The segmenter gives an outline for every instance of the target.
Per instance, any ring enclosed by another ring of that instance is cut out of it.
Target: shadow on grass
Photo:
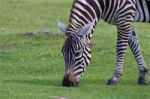
[[[31,80],[6,80],[2,82],[5,83],[16,83],[23,84],[38,85],[45,86],[58,87],[62,87],[61,83],[63,82],[59,79],[53,79],[49,80],[45,79],[46,80],[42,79],[44,80],[38,79],[33,79]],[[107,86],[107,80],[105,79],[82,79],[80,82],[79,88],[81,85],[82,87],[86,86],[84,87],[88,86],[92,86],[96,85],[97,87],[97,85],[102,86]],[[117,85],[122,86],[138,86],[137,81],[132,79],[131,80],[127,80],[123,79],[119,81]],[[149,84],[150,82],[148,82],[148,86]]]
[[[6,80],[2,82],[5,83],[13,83],[26,84],[35,85],[48,86],[61,86],[61,81],[57,79],[46,80],[42,79],[44,80],[38,79],[33,79],[31,80]]]
[[[81,81],[81,85],[89,86],[89,85],[93,86],[91,85],[97,85],[102,86],[106,85],[107,87],[107,79],[85,79]],[[137,82],[137,80],[133,79],[120,79],[117,84],[117,85],[122,86],[139,86]],[[149,86],[149,84],[150,82],[147,82]]]

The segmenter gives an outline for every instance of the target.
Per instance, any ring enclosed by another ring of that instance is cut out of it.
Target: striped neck
[[[95,26],[99,20],[101,16],[102,11],[104,7],[104,1],[102,0],[94,0],[94,3],[93,0],[75,0],[72,6],[71,12],[69,20],[69,25],[68,23],[67,31],[66,35],[69,35],[71,33],[76,33],[84,26],[90,22],[94,21],[95,19],[95,24],[89,36],[89,38],[91,38],[95,28]]]

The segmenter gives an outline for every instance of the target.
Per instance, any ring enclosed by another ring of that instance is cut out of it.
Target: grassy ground
[[[133,56],[129,49],[127,52],[124,67],[124,74],[120,80],[118,85],[113,87],[108,87],[106,84],[107,79],[110,77],[113,72],[115,63],[115,53],[116,31],[115,27],[102,22],[98,24],[93,38],[93,42],[95,45],[92,50],[92,62],[89,66],[87,70],[81,80],[80,86],[77,88],[65,88],[61,86],[61,81],[63,76],[64,70],[63,58],[61,52],[61,48],[65,37],[57,30],[56,25],[57,15],[66,25],[68,18],[69,14],[69,10],[71,6],[71,0],[52,0],[0,0],[0,99],[64,99],[118,99],[150,99],[150,82],[148,86],[138,86],[137,84],[138,72],[136,63]],[[136,25],[138,32],[138,36],[141,43],[143,55],[147,64],[150,69],[150,41],[149,43],[150,35],[150,25],[146,24],[138,23]],[[46,28],[50,29],[61,34],[52,34],[46,35],[41,32],[31,37],[23,34],[27,33],[25,32],[40,31]],[[150,77],[148,73],[147,79],[150,81]]]

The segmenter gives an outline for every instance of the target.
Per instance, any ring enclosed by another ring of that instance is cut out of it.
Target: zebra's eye
[[[79,56],[80,54],[80,52],[78,50],[76,53],[75,51],[75,56]]]
[[[82,47],[78,47],[75,51],[75,56],[79,56],[82,51],[83,48]]]

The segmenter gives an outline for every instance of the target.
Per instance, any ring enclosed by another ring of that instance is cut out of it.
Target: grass
[[[66,25],[67,22],[72,1],[68,0],[49,0],[0,0],[0,65],[0,99],[59,99],[63,98],[72,99],[150,99],[150,82],[148,86],[138,86],[137,84],[138,72],[136,63],[132,54],[128,48],[128,50],[125,59],[124,70],[124,74],[120,80],[118,86],[110,87],[105,84],[107,80],[112,74],[114,70],[115,60],[116,30],[114,26],[106,24],[102,21],[98,24],[94,35],[92,40],[95,45],[92,51],[92,61],[81,80],[80,86],[76,88],[66,88],[61,86],[61,81],[63,77],[64,71],[64,67],[63,58],[61,52],[61,48],[65,38],[65,36],[58,31],[56,25],[56,21],[58,16]],[[136,23],[136,25],[138,32],[138,36],[141,43],[142,51],[146,62],[149,68],[150,64],[150,46],[149,48],[150,42],[149,43],[150,35],[150,24]],[[46,28],[50,28],[51,31],[57,32],[60,34],[52,35],[47,35],[39,33],[32,37],[24,35],[26,32],[35,31],[39,31]],[[150,81],[150,77],[148,73],[147,79]]]

